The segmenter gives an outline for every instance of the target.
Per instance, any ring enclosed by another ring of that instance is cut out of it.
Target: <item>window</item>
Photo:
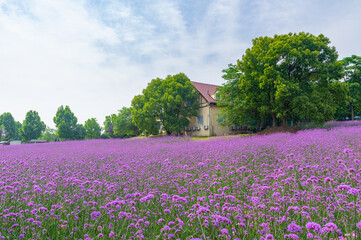
[[[188,98],[186,101],[186,105],[187,107],[191,106],[191,102]]]
[[[203,122],[203,115],[199,115],[197,118],[198,122],[198,127],[204,125]]]

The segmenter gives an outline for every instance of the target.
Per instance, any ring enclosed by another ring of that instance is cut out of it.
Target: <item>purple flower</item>
[[[114,232],[112,231],[110,231],[109,236],[109,238],[112,238],[116,236]]]
[[[288,225],[287,230],[290,232],[299,233],[297,232],[302,232],[302,227],[296,224],[294,220],[292,223]]]
[[[222,234],[229,235],[229,233],[228,229],[225,228],[220,230]]]
[[[359,190],[354,188],[350,188],[352,189],[349,189],[347,193],[352,195],[356,195],[354,196],[359,195]]]
[[[337,224],[335,224],[331,222],[332,223],[328,223],[324,226],[327,228],[329,232],[333,232],[339,228],[335,225]]]
[[[361,229],[361,221],[356,224],[356,225],[358,229]]]
[[[283,237],[287,239],[289,238],[290,239],[297,240],[300,238],[295,234],[287,234]]]
[[[44,207],[40,207],[39,210],[47,212],[48,210],[48,209]]]
[[[318,224],[314,222],[310,222],[306,223],[306,225],[307,230],[310,230],[308,231],[312,230],[316,232],[319,232],[321,230],[321,226]]]
[[[95,219],[101,216],[101,213],[99,211],[95,211],[91,213],[91,218]]]
[[[268,240],[274,240],[274,236],[271,234],[267,234],[265,239]]]

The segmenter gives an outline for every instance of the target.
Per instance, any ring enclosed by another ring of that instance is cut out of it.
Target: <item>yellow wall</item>
[[[218,114],[221,114],[220,107],[216,106],[217,105],[212,105],[210,109],[211,109],[211,120],[210,120],[212,127],[212,134],[210,135],[214,136],[227,135],[231,133],[229,126],[223,126],[219,125],[217,120],[218,118]]]
[[[184,131],[185,135],[190,136],[217,136],[230,134],[231,132],[230,128],[228,126],[222,127],[218,124],[217,120],[218,118],[218,114],[220,114],[220,107],[213,105],[209,106],[209,105],[201,95],[199,99],[200,105],[200,109],[199,107],[197,116],[202,115],[203,115],[203,125],[199,126],[201,130]],[[198,118],[196,117],[191,117],[189,127],[198,127]],[[208,127],[207,131],[204,127],[205,126],[209,126]]]

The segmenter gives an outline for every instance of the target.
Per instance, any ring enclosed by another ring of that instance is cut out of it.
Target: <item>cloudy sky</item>
[[[310,0],[186,0],[19,0],[0,0],[0,113],[11,112],[17,121],[23,121],[28,110],[36,110],[48,126],[55,127],[52,119],[60,105],[69,105],[81,124],[89,118],[96,117],[99,123],[103,123],[105,116],[116,112],[124,106],[129,107],[132,99],[154,78],[184,72],[191,80],[215,84],[222,84],[221,71],[230,63],[235,63],[251,45],[252,38],[261,36],[304,31],[317,35],[321,33],[327,36],[338,51],[341,58],[354,54],[361,55],[361,1]]]

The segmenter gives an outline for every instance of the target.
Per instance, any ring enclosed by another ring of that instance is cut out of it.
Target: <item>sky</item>
[[[10,112],[16,120],[22,122],[28,110],[36,110],[47,126],[54,128],[53,118],[59,106],[68,105],[81,123],[94,116],[102,125],[106,116],[115,113],[124,106],[129,107],[134,96],[140,94],[151,80],[183,72],[193,81],[223,85],[222,71],[229,64],[241,59],[246,49],[252,47],[252,39],[261,36],[270,36],[292,32],[308,32],[314,35],[324,34],[337,49],[340,59],[354,54],[361,56],[361,0],[248,0],[60,0],[0,0],[0,113]]]

